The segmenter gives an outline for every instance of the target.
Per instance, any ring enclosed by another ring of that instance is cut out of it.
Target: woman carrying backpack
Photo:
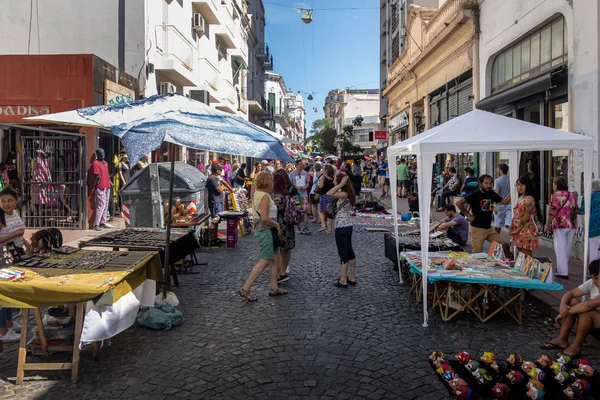
[[[348,288],[348,285],[356,285],[355,274],[356,259],[352,244],[353,222],[350,213],[356,201],[356,196],[348,175],[341,173],[335,177],[336,186],[327,192],[327,196],[334,198],[337,203],[337,207],[334,213],[335,235],[336,244],[341,264],[341,272],[340,279],[334,283],[334,286],[340,288]]]
[[[288,281],[289,264],[292,250],[295,246],[295,226],[290,224],[290,220],[293,219],[293,215],[288,215],[296,212],[290,209],[290,204],[294,201],[298,201],[299,197],[299,193],[292,183],[287,173],[284,169],[279,169],[273,173],[274,182],[272,198],[277,207],[277,221],[281,228],[279,236],[280,249],[280,253],[275,256],[275,261],[278,265],[278,275],[277,282],[280,283]],[[288,214],[286,219],[286,213]]]

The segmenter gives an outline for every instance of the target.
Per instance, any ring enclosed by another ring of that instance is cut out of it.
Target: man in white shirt
[[[587,336],[591,331],[593,335],[600,327],[600,289],[600,260],[594,260],[589,265],[588,270],[588,274],[591,278],[578,287],[571,290],[564,294],[561,300],[560,307],[560,312],[555,321],[561,327],[559,336],[541,346],[544,349],[559,349],[562,353],[574,358],[580,355],[582,345]],[[577,321],[577,327],[575,339],[569,345],[569,335]],[[583,302],[578,299],[585,295],[589,297]]]

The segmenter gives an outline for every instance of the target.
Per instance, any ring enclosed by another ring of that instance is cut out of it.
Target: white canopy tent
[[[525,151],[568,150],[583,150],[584,158],[584,195],[586,199],[591,199],[592,159],[594,142],[592,138],[547,127],[479,110],[474,110],[409,139],[389,147],[387,151],[392,198],[397,256],[399,260],[396,186],[396,161],[398,157],[416,155],[418,168],[417,180],[420,191],[419,200],[422,260],[423,307],[424,319],[423,327],[427,326],[428,319],[427,304],[427,268],[429,240],[430,200],[428,195],[423,195],[432,186],[432,179],[434,155],[440,153],[509,152],[509,170],[518,171],[519,153]],[[589,253],[589,235],[590,212],[585,212],[584,271],[584,282],[586,278]],[[517,173],[510,173],[512,208],[517,204],[516,182],[518,178]],[[399,267],[400,280],[402,283],[402,273]]]

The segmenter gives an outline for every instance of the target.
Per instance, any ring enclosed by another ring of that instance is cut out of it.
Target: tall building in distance
[[[359,89],[355,90],[345,89],[334,89],[329,92],[325,100],[324,111],[325,118],[331,118],[333,122],[333,127],[337,133],[337,143],[341,142],[341,137],[344,126],[352,125],[354,119],[359,116],[363,118],[362,126],[354,128],[354,133],[353,142],[368,152],[369,154],[372,150],[373,146],[382,146],[383,142],[379,143],[375,138],[375,131],[380,128],[379,108],[380,106],[380,93],[378,89]]]

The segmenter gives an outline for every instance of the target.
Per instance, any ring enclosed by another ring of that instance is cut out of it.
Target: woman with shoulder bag
[[[310,192],[309,197],[312,214],[312,223],[319,223],[319,216],[318,209],[319,199],[320,195],[316,193],[317,188],[321,175],[323,174],[321,162],[317,161],[313,166],[308,174],[313,177],[313,181]]]
[[[350,213],[356,201],[356,196],[351,182],[348,175],[344,173],[340,173],[335,178],[336,186],[327,192],[327,195],[335,199],[337,205],[334,218],[335,224],[335,239],[341,265],[341,271],[340,278],[334,284],[335,287],[344,288],[348,288],[348,285],[356,285],[355,273],[356,259],[352,244],[353,222]]]
[[[329,205],[334,199],[326,194],[335,186],[334,181],[336,170],[332,165],[328,164],[324,166],[324,171],[319,181],[317,187],[317,192],[320,196],[318,208],[321,224],[320,232],[327,230],[327,233],[331,233],[333,223],[332,216],[328,216],[325,214]]]
[[[278,237],[281,231],[280,225],[276,222],[277,216],[277,208],[270,195],[273,190],[273,174],[266,172],[259,172],[254,179],[253,185],[255,189],[253,200],[254,215],[253,224],[254,235],[260,246],[260,260],[253,268],[248,279],[238,291],[239,295],[249,301],[255,301],[258,299],[251,293],[251,288],[256,279],[261,275],[265,268],[269,268],[269,281],[270,285],[269,296],[276,296],[288,294],[288,291],[278,287],[277,280],[277,265],[274,261],[275,256],[279,251]]]
[[[289,280],[288,273],[292,250],[295,246],[295,226],[286,225],[284,221],[286,199],[295,196],[300,196],[297,190],[293,185],[286,171],[282,169],[280,169],[273,173],[274,185],[272,197],[277,207],[277,221],[281,228],[278,237],[280,245],[280,254],[275,255],[275,260],[278,265],[278,275],[277,282],[281,283]]]
[[[553,241],[557,262],[556,277],[564,279],[568,279],[568,264],[571,254],[572,246],[575,233],[577,226],[577,219],[576,215],[578,208],[576,193],[568,191],[568,183],[565,177],[555,177],[553,181],[553,191],[549,206],[549,216],[545,230],[547,234],[553,233]]]

